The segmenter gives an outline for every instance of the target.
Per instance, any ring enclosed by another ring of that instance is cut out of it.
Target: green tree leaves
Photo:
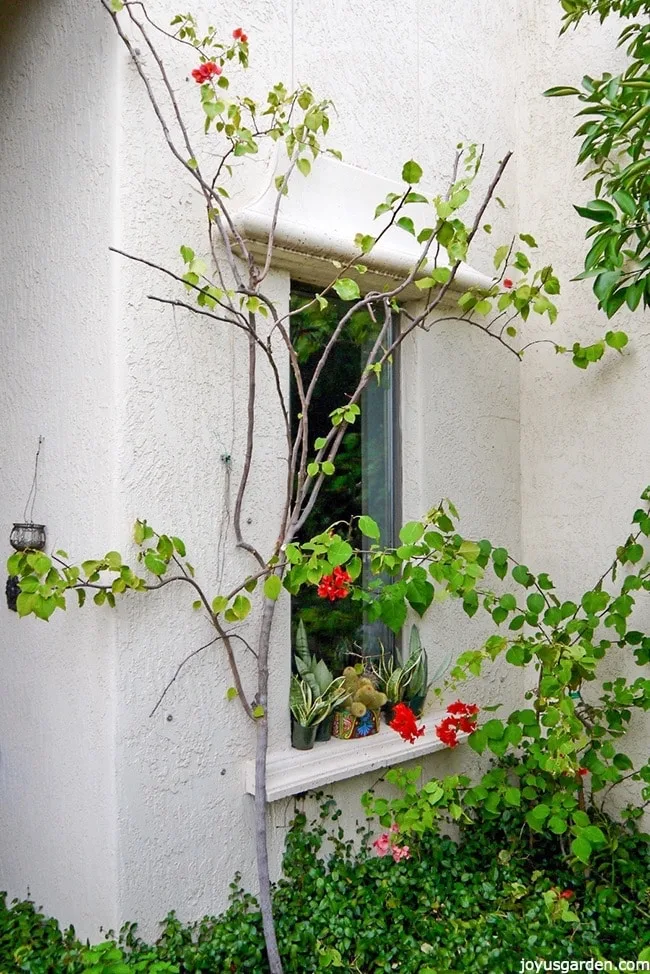
[[[423,175],[423,171],[419,164],[412,159],[404,164],[402,171],[402,180],[411,185],[419,183]]]

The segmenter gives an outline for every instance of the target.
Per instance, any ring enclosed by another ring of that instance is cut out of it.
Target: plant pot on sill
[[[376,734],[379,730],[380,722],[380,711],[367,710],[363,716],[359,717],[346,710],[339,710],[334,714],[332,732],[333,737],[347,740],[360,739]]]
[[[330,714],[316,726],[316,736],[315,738],[316,742],[325,742],[329,741],[332,735],[332,728],[333,718],[331,714]]]
[[[306,727],[294,721],[292,725],[292,748],[302,750],[308,750],[313,748],[317,730],[317,725],[308,726]]]

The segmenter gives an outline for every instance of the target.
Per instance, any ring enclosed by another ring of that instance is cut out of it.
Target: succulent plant
[[[343,672],[343,686],[345,693],[341,704],[356,717],[362,717],[368,710],[375,711],[380,709],[387,701],[386,695],[377,689],[370,678],[359,674],[354,667],[346,667]]]
[[[373,669],[379,688],[384,691],[389,701],[394,704],[401,701],[408,702],[414,700],[423,701],[431,685],[428,676],[428,660],[426,652],[422,646],[419,631],[416,625],[413,625],[410,632],[408,658],[400,663],[393,654],[382,654],[377,664]],[[440,675],[448,666],[447,660],[436,676]]]
[[[309,652],[307,634],[302,618],[298,624],[294,644],[294,659],[297,672],[310,686],[314,694],[318,696],[322,695],[333,682],[333,675],[325,662]]]
[[[346,695],[343,677],[339,677],[331,681],[322,694],[315,694],[309,682],[301,677],[293,675],[291,679],[289,702],[291,712],[296,722],[302,726],[309,727],[320,723],[339,705]]]

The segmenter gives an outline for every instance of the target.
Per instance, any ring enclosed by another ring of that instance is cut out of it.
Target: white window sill
[[[267,763],[267,796],[269,802],[308,791],[362,774],[409,761],[446,748],[436,735],[435,727],[446,714],[442,712],[429,712],[424,717],[425,733],[412,744],[405,741],[383,722],[378,733],[367,738],[355,740],[341,740],[332,738],[329,742],[316,743],[311,750],[303,751],[291,748],[269,753]],[[245,765],[245,789],[248,794],[255,794],[255,762],[251,760]],[[459,735],[459,740],[464,740],[467,735]]]

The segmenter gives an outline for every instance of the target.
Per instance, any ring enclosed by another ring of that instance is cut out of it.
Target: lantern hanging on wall
[[[23,522],[14,522],[9,539],[10,545],[18,552],[31,550],[42,551],[46,545],[46,525],[33,523],[33,513],[37,490],[38,464],[43,437],[39,437],[38,448],[36,453],[33,479],[25,508]],[[20,590],[18,577],[9,575],[6,585],[6,595],[8,608],[13,611],[17,611],[17,600]],[[31,501],[31,508],[28,519],[28,511]]]

